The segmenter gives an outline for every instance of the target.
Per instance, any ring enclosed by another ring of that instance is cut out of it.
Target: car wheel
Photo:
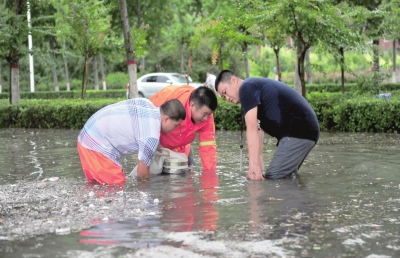
[[[140,98],[144,98],[146,97],[142,94],[144,93],[139,92],[138,94]]]

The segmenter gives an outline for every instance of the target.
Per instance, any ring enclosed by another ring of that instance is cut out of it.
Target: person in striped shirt
[[[147,99],[139,98],[126,100],[104,107],[91,116],[85,124],[78,137],[77,147],[84,174],[89,181],[94,180],[102,184],[120,184],[126,181],[126,177],[123,168],[119,160],[127,155],[138,152],[138,177],[144,179],[150,177],[149,167],[153,156],[159,144],[160,134],[161,131],[167,133],[179,126],[186,117],[186,112],[183,106],[179,100],[175,99],[166,102],[158,108]]]

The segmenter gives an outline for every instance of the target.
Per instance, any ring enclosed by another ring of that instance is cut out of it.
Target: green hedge
[[[102,107],[116,102],[123,99],[118,99],[114,100],[110,99],[103,99],[90,101],[86,100],[23,100],[19,105],[13,105],[7,104],[3,99],[0,103],[0,128],[50,128],[59,129],[63,128],[72,129],[81,129],[89,117]]]
[[[378,99],[371,95],[359,96],[353,93],[342,94],[338,93],[314,93],[308,95],[308,100],[316,112],[322,130],[334,130],[346,132],[400,132],[400,91],[393,91],[390,99]]]
[[[376,99],[375,96],[358,96],[353,93],[342,94],[338,93],[320,93],[316,92],[308,95],[308,100],[316,112],[320,124],[321,130],[334,130],[348,132],[395,132],[400,133],[400,91],[394,91],[390,99],[386,100],[382,99]],[[21,100],[21,104],[13,105],[8,104],[8,100],[0,100],[0,128],[62,128],[81,129],[89,117],[102,107],[123,100],[124,98],[85,100],[76,99],[68,100],[64,99],[52,100]],[[214,115],[217,130],[240,130],[241,116],[241,106],[233,104],[218,98],[219,106]]]
[[[342,91],[341,84],[308,84],[310,85],[306,85],[306,89],[307,93],[320,92],[334,92],[341,93]],[[400,83],[382,83],[379,88],[382,92],[400,90]],[[347,83],[344,85],[345,91],[346,92],[356,92],[360,90],[360,86],[355,83]]]
[[[386,101],[382,99],[356,99],[352,100],[347,100],[340,103],[341,104],[333,107],[333,116],[335,127],[335,129],[342,131],[357,132],[400,132],[400,99]]]
[[[73,91],[57,91],[59,92],[52,91],[48,91],[26,92],[20,92],[20,99],[81,99],[81,90],[75,90]],[[126,98],[126,89],[122,90],[86,90],[86,99],[93,99],[116,98]],[[9,99],[9,94],[7,93],[0,93],[0,99]]]
[[[216,111],[215,110],[214,119],[215,125],[217,130],[229,130],[233,131],[240,130],[241,116],[241,105],[236,105],[229,102],[219,97],[218,98],[218,107]],[[245,125],[242,126],[245,128]]]

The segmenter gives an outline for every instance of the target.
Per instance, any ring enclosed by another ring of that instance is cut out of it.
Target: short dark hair
[[[232,76],[238,76],[235,73],[230,70],[222,70],[218,75],[215,81],[215,89],[218,93],[218,89],[219,83],[223,82],[224,83],[229,82]]]
[[[216,109],[218,105],[218,103],[216,95],[213,90],[209,88],[204,86],[201,86],[197,88],[191,93],[190,100],[190,101],[194,102],[197,108],[201,108],[205,105],[214,112]]]
[[[160,106],[160,110],[162,114],[166,115],[175,121],[184,120],[186,117],[186,111],[184,107],[181,102],[177,99],[172,99],[167,101]]]

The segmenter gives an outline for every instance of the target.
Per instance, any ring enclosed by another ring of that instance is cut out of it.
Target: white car
[[[137,80],[138,91],[139,97],[150,98],[159,91],[168,86],[173,85],[187,85],[188,83],[186,77],[181,74],[177,73],[150,73],[142,76]],[[203,84],[193,82],[189,76],[189,85],[196,87],[203,86]],[[130,87],[128,83],[127,88]]]

